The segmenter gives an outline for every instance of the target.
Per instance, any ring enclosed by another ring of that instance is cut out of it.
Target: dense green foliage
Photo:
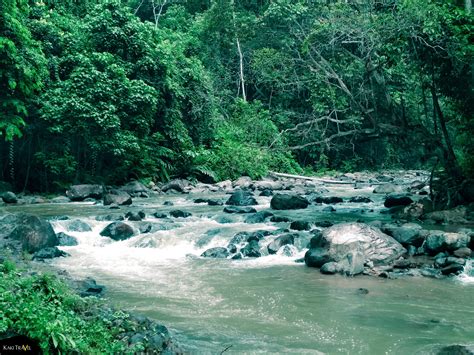
[[[113,339],[118,329],[113,329],[105,320],[91,314],[92,303],[97,301],[82,299],[73,293],[60,281],[54,277],[46,275],[22,276],[11,262],[5,261],[0,266],[0,332],[11,331],[24,335],[38,342],[42,350],[46,353],[68,353],[74,351],[82,353],[109,353],[122,352],[126,349],[125,344]]]
[[[258,177],[271,170],[297,173],[330,169],[348,170],[393,167],[431,167],[436,163],[457,183],[474,172],[473,113],[473,18],[459,1],[423,0],[343,1],[246,1],[220,0],[164,1],[140,0],[116,1],[96,0],[28,2],[17,0],[2,0],[0,31],[0,67],[2,111],[0,131],[11,143],[0,143],[0,156],[3,163],[0,178],[12,180],[19,189],[50,190],[75,182],[121,183],[131,178],[166,180],[173,176],[192,176],[209,179],[234,178],[243,174]]]

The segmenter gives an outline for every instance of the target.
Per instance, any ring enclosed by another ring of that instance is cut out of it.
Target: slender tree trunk
[[[444,115],[441,109],[436,91],[434,84],[431,88],[431,90],[434,108],[439,121],[440,127],[445,143],[445,149],[446,159],[445,165],[448,170],[450,175],[456,180],[458,180],[461,178],[461,174],[456,157],[454,151],[451,139],[448,132]]]
[[[238,37],[236,37],[237,48],[239,55],[240,76],[240,80],[242,92],[242,96],[244,101],[246,102],[247,100],[245,88],[244,68],[243,60],[243,56],[240,44]]]

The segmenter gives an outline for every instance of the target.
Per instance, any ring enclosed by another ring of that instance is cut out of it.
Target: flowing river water
[[[206,354],[232,353],[351,354],[389,354],[433,353],[439,346],[474,343],[474,269],[469,265],[460,277],[442,280],[417,277],[406,277],[390,280],[364,276],[351,277],[323,275],[317,270],[296,262],[306,251],[306,243],[287,248],[284,253],[240,260],[199,258],[200,253],[211,247],[227,245],[232,236],[241,231],[270,230],[287,227],[287,223],[248,224],[243,222],[244,215],[224,214],[221,207],[192,203],[196,197],[228,198],[225,194],[210,194],[168,195],[134,200],[133,207],[116,210],[86,203],[51,204],[11,207],[9,212],[31,212],[47,217],[64,215],[87,222],[93,229],[88,232],[68,232],[69,219],[52,221],[55,232],[64,232],[77,238],[78,246],[62,247],[71,257],[55,259],[53,266],[66,270],[75,278],[92,277],[107,287],[106,297],[118,306],[149,316],[166,325],[187,353]],[[343,187],[333,187],[331,193],[339,196],[370,195],[375,203],[337,205],[337,211],[329,214],[323,211],[324,206],[311,206],[307,209],[276,213],[293,219],[370,220],[389,219],[387,215],[380,214],[382,197],[371,194],[372,188],[354,190]],[[115,242],[98,234],[109,222],[98,222],[95,216],[124,213],[129,210],[144,210],[147,214],[146,221],[160,223],[160,231],[139,235],[125,241]],[[155,219],[151,212],[166,212],[173,208],[193,212],[191,218]],[[260,210],[269,208],[270,197],[258,197]],[[163,201],[172,201],[174,206],[164,206]],[[274,237],[270,236],[265,239],[268,244]]]

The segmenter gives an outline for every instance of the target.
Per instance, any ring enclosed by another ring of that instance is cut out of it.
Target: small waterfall
[[[474,259],[469,259],[471,260],[468,260],[464,268],[463,273],[458,276],[458,278],[461,282],[466,283],[474,283]]]

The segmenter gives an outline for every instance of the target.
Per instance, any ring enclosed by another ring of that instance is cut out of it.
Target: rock
[[[366,295],[369,294],[369,290],[365,288],[359,288],[356,290],[356,294],[362,295]]]
[[[459,264],[451,264],[441,269],[441,273],[444,275],[448,275],[452,274],[456,275],[460,273],[464,270],[464,266]]]
[[[392,184],[386,183],[388,184],[383,184],[376,187],[373,191],[373,193],[387,194],[392,193],[401,193],[403,192],[403,188],[400,186]]]
[[[69,203],[71,200],[68,198],[64,196],[60,196],[53,198],[49,201],[52,203],[61,204],[65,203]]]
[[[174,206],[174,203],[171,201],[164,201],[163,204],[165,206]]]
[[[64,257],[69,255],[66,252],[62,251],[56,247],[48,247],[42,249],[38,251],[33,254],[33,259],[35,260],[39,260],[50,259],[58,257]]]
[[[427,219],[432,220],[437,223],[466,223],[467,211],[466,206],[459,206],[450,210],[436,211],[424,214],[422,219]]]
[[[420,225],[413,223],[407,223],[399,227],[394,225],[385,225],[382,229],[383,232],[391,236],[405,247],[409,245],[413,245],[419,248],[423,243],[426,237],[426,233],[422,233],[423,229]]]
[[[236,190],[227,201],[225,204],[227,205],[238,206],[251,206],[259,204],[257,202],[251,193],[246,191],[240,190]]]
[[[95,280],[89,277],[85,279],[80,281],[76,281],[74,285],[76,289],[81,297],[88,297],[92,296],[99,297],[104,291],[106,286],[98,285]]]
[[[441,231],[431,231],[424,242],[423,246],[426,252],[430,255],[435,255],[440,252],[449,251],[453,251],[462,248],[468,247],[470,242],[470,238],[468,235],[460,233],[448,233]]]
[[[299,220],[295,221],[293,221],[290,225],[290,229],[301,231],[304,230],[310,230],[311,228],[311,223],[307,221]]]
[[[437,355],[474,355],[474,345],[449,345],[451,346],[446,346],[440,349],[436,354]]]
[[[130,221],[142,221],[146,216],[145,212],[143,211],[133,212],[135,211],[130,211],[126,213],[125,218],[129,220]]]
[[[226,191],[228,191],[232,189],[232,182],[229,180],[224,180],[226,181],[222,181],[216,184],[218,187]]]
[[[129,225],[123,222],[118,221],[110,224],[101,231],[100,235],[103,236],[108,237],[116,241],[120,241],[128,239],[134,236],[135,232],[133,228]]]
[[[389,208],[399,206],[407,206],[414,202],[413,201],[409,196],[402,194],[389,194],[386,198],[384,204],[385,207]]]
[[[122,205],[130,205],[132,204],[132,200],[131,196],[127,193],[123,191],[115,189],[111,189],[109,192],[104,195],[103,202],[104,206],[110,205],[114,204],[119,206]]]
[[[356,197],[351,197],[349,200],[350,203],[369,203],[373,202],[370,198],[362,196],[354,196]]]
[[[135,197],[149,197],[150,190],[141,183],[137,181],[131,181],[125,185],[120,188],[119,190],[123,191],[129,194],[130,196]]]
[[[233,260],[241,260],[243,257],[242,253],[238,252],[240,253],[237,253],[230,258]]]
[[[92,231],[92,228],[87,223],[83,221],[78,219],[74,219],[67,224],[67,229],[68,231],[77,232],[88,232]]]
[[[10,227],[12,230],[8,237],[9,240],[18,241],[21,243],[22,249],[30,253],[34,253],[44,248],[59,246],[59,241],[50,223],[36,216],[27,214],[20,214],[13,217],[11,223],[12,223]]]
[[[290,233],[286,234],[284,234],[280,236],[279,236],[267,246],[267,251],[268,249],[269,254],[276,254],[277,252],[282,246],[290,244],[294,244],[295,237],[298,237],[298,234]]]
[[[305,198],[301,196],[294,194],[277,194],[272,197],[270,204],[271,208],[277,210],[303,209],[307,208],[309,201]]]
[[[253,185],[256,189],[264,191],[267,190],[271,190],[269,191],[276,190],[283,190],[284,188],[283,184],[281,182],[269,180],[261,180],[253,183]]]
[[[259,195],[259,196],[268,197],[269,197],[273,195],[273,190],[269,189],[266,189],[262,190],[260,194]]]
[[[260,257],[261,255],[259,245],[257,241],[255,240],[251,240],[245,247],[240,250],[243,256],[248,257]]]
[[[59,246],[74,246],[78,245],[77,239],[73,237],[66,234],[62,232],[61,232],[57,234],[57,237],[59,241]]]
[[[83,185],[72,185],[66,192],[66,196],[72,201],[82,201],[87,198],[91,198],[98,199],[102,198],[104,193],[104,189],[102,185],[81,184]]]
[[[172,180],[164,185],[161,189],[164,193],[168,191],[173,190],[177,192],[184,192],[186,187],[190,185],[189,181],[184,179],[174,179],[176,180]]]
[[[261,211],[251,215],[247,216],[245,220],[245,223],[250,223],[248,224],[257,223],[264,223],[266,219],[273,216],[273,213],[272,213],[268,211]]]
[[[292,219],[288,217],[282,216],[272,216],[270,220],[272,222],[278,223],[281,222],[292,222]]]
[[[328,221],[318,221],[314,223],[316,227],[326,228],[330,227],[334,225],[332,222]]]
[[[169,216],[165,213],[160,212],[156,212],[152,214],[154,215],[153,216],[156,218],[161,219],[166,218]]]
[[[232,253],[232,254],[237,252],[237,246],[236,246],[233,244],[229,244],[228,247],[229,252]]]
[[[216,218],[216,221],[221,224],[228,224],[233,222],[232,220],[224,216],[218,216],[220,217]]]
[[[338,263],[334,262],[330,262],[323,264],[320,269],[320,272],[324,274],[334,274],[338,273],[342,271]]]
[[[250,177],[246,176],[242,176],[233,182],[232,184],[234,188],[238,187],[242,189],[247,189],[251,187],[253,183],[252,179]]]
[[[206,203],[210,206],[218,206],[223,205],[223,202],[222,202],[218,200],[203,198],[199,198],[194,200],[194,203]]]
[[[319,203],[329,204],[333,204],[342,203],[343,201],[343,199],[339,197],[323,197],[319,196],[314,199],[314,202]]]
[[[4,192],[2,195],[2,199],[5,203],[9,204],[13,204],[18,202],[18,198],[17,197],[13,192],[9,191],[8,192]]]
[[[332,206],[328,206],[326,207],[325,207],[321,210],[324,212],[334,212],[337,210]]]
[[[230,255],[227,249],[223,247],[214,247],[216,248],[211,248],[206,250],[206,251],[201,254],[201,257],[212,258],[226,258]]]
[[[242,214],[255,213],[257,212],[255,208],[249,207],[242,207],[230,206],[226,206],[223,210],[223,212],[231,214]]]
[[[453,255],[459,258],[470,258],[472,254],[472,250],[469,248],[467,247],[463,247],[458,249],[453,252]]]
[[[192,213],[186,211],[178,210],[173,210],[169,212],[170,215],[175,218],[187,218],[192,216]]]
[[[338,272],[353,275],[363,272],[363,267],[365,263],[372,263],[375,265],[387,264],[397,259],[407,251],[395,240],[391,237],[383,233],[378,229],[362,223],[341,223],[333,226],[323,231],[321,235],[317,235],[311,239],[310,249],[306,254],[305,261],[308,266],[314,266],[319,267],[328,262],[337,262]]]
[[[122,215],[112,215],[108,214],[110,215],[100,215],[95,217],[96,221],[122,221],[126,218]]]
[[[232,244],[236,245],[240,244],[244,242],[249,238],[250,234],[249,232],[239,232],[232,237],[229,243]]]

